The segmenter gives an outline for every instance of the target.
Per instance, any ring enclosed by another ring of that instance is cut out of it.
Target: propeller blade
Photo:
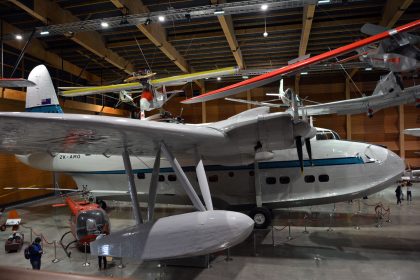
[[[397,83],[401,90],[404,90],[404,85],[401,78],[398,74],[394,73],[393,73],[395,77]]]
[[[303,158],[302,145],[302,141],[301,136],[296,136],[298,137],[295,137],[296,146],[299,162],[301,171],[303,174]]]
[[[312,160],[312,152],[311,147],[310,138],[306,138],[305,140],[305,144],[309,159],[310,163],[310,165],[313,165]]]

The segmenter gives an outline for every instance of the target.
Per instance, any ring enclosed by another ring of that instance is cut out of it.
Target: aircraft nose
[[[403,173],[405,169],[405,163],[403,159],[393,152],[389,150],[386,151],[388,151],[388,155],[386,161],[390,163],[391,166],[393,166],[393,168],[391,168],[397,172]]]
[[[396,154],[390,150],[386,148],[380,146],[374,145],[369,145],[365,150],[365,155],[368,159],[368,161],[374,161],[381,166],[382,170],[386,176],[392,177],[400,175],[405,169],[405,164],[403,160]]]

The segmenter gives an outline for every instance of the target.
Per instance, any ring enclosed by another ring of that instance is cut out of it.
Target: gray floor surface
[[[413,202],[409,205],[405,199],[401,206],[396,206],[394,186],[364,200],[309,207],[274,210],[274,229],[255,231],[244,243],[230,250],[231,260],[227,261],[226,252],[214,255],[209,268],[184,267],[162,265],[158,262],[140,263],[134,260],[123,260],[124,268],[119,268],[120,260],[113,260],[106,270],[98,270],[97,257],[86,256],[90,266],[84,267],[85,255],[74,248],[69,259],[58,244],[56,252],[59,262],[53,264],[54,254],[54,245],[44,242],[44,255],[42,259],[42,270],[66,272],[109,277],[121,277],[135,279],[323,279],[420,279],[420,201],[420,197],[416,197],[418,187],[413,189]],[[60,240],[63,233],[69,230],[69,210],[65,208],[52,208],[48,202],[35,206],[19,208],[18,211],[24,221],[20,229],[25,235],[25,243],[29,243],[31,227],[35,234],[43,234],[49,243]],[[109,202],[109,213],[111,220],[111,231],[133,224],[131,209],[128,203]],[[0,253],[1,264],[30,269],[30,262],[23,257],[23,249],[16,253],[6,253],[2,247]],[[387,216],[378,221],[375,212],[375,207],[379,202],[383,202],[384,208],[390,207],[390,223]],[[188,211],[187,206],[177,208],[160,208],[157,214],[161,216]],[[12,231],[9,227],[6,232],[0,232],[1,247]],[[309,233],[303,233],[306,223]],[[72,239],[70,235],[64,240],[68,242]]]

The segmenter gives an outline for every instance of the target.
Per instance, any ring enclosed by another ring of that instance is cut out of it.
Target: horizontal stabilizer
[[[31,87],[37,85],[33,82],[25,79],[17,78],[0,78],[0,87],[9,87],[13,88],[14,87]]]
[[[361,32],[367,35],[372,36],[378,34],[379,34],[388,30],[387,28],[382,26],[369,23],[365,23],[361,28]]]

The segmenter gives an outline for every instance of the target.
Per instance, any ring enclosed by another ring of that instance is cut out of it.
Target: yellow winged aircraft
[[[124,80],[126,83],[102,86],[82,87],[60,87],[59,95],[66,97],[71,97],[97,94],[114,93],[119,93],[119,101],[117,106],[121,103],[128,103],[137,107],[133,102],[133,98],[129,91],[136,90],[141,90],[140,108],[142,117],[145,111],[161,108],[169,99],[167,95],[174,94],[180,91],[170,91],[166,92],[166,86],[179,86],[195,80],[203,79],[235,74],[239,72],[238,67],[227,67],[224,68],[186,74],[157,79],[153,79],[156,73],[153,73],[148,71],[136,73]],[[162,87],[162,92],[158,91]]]

